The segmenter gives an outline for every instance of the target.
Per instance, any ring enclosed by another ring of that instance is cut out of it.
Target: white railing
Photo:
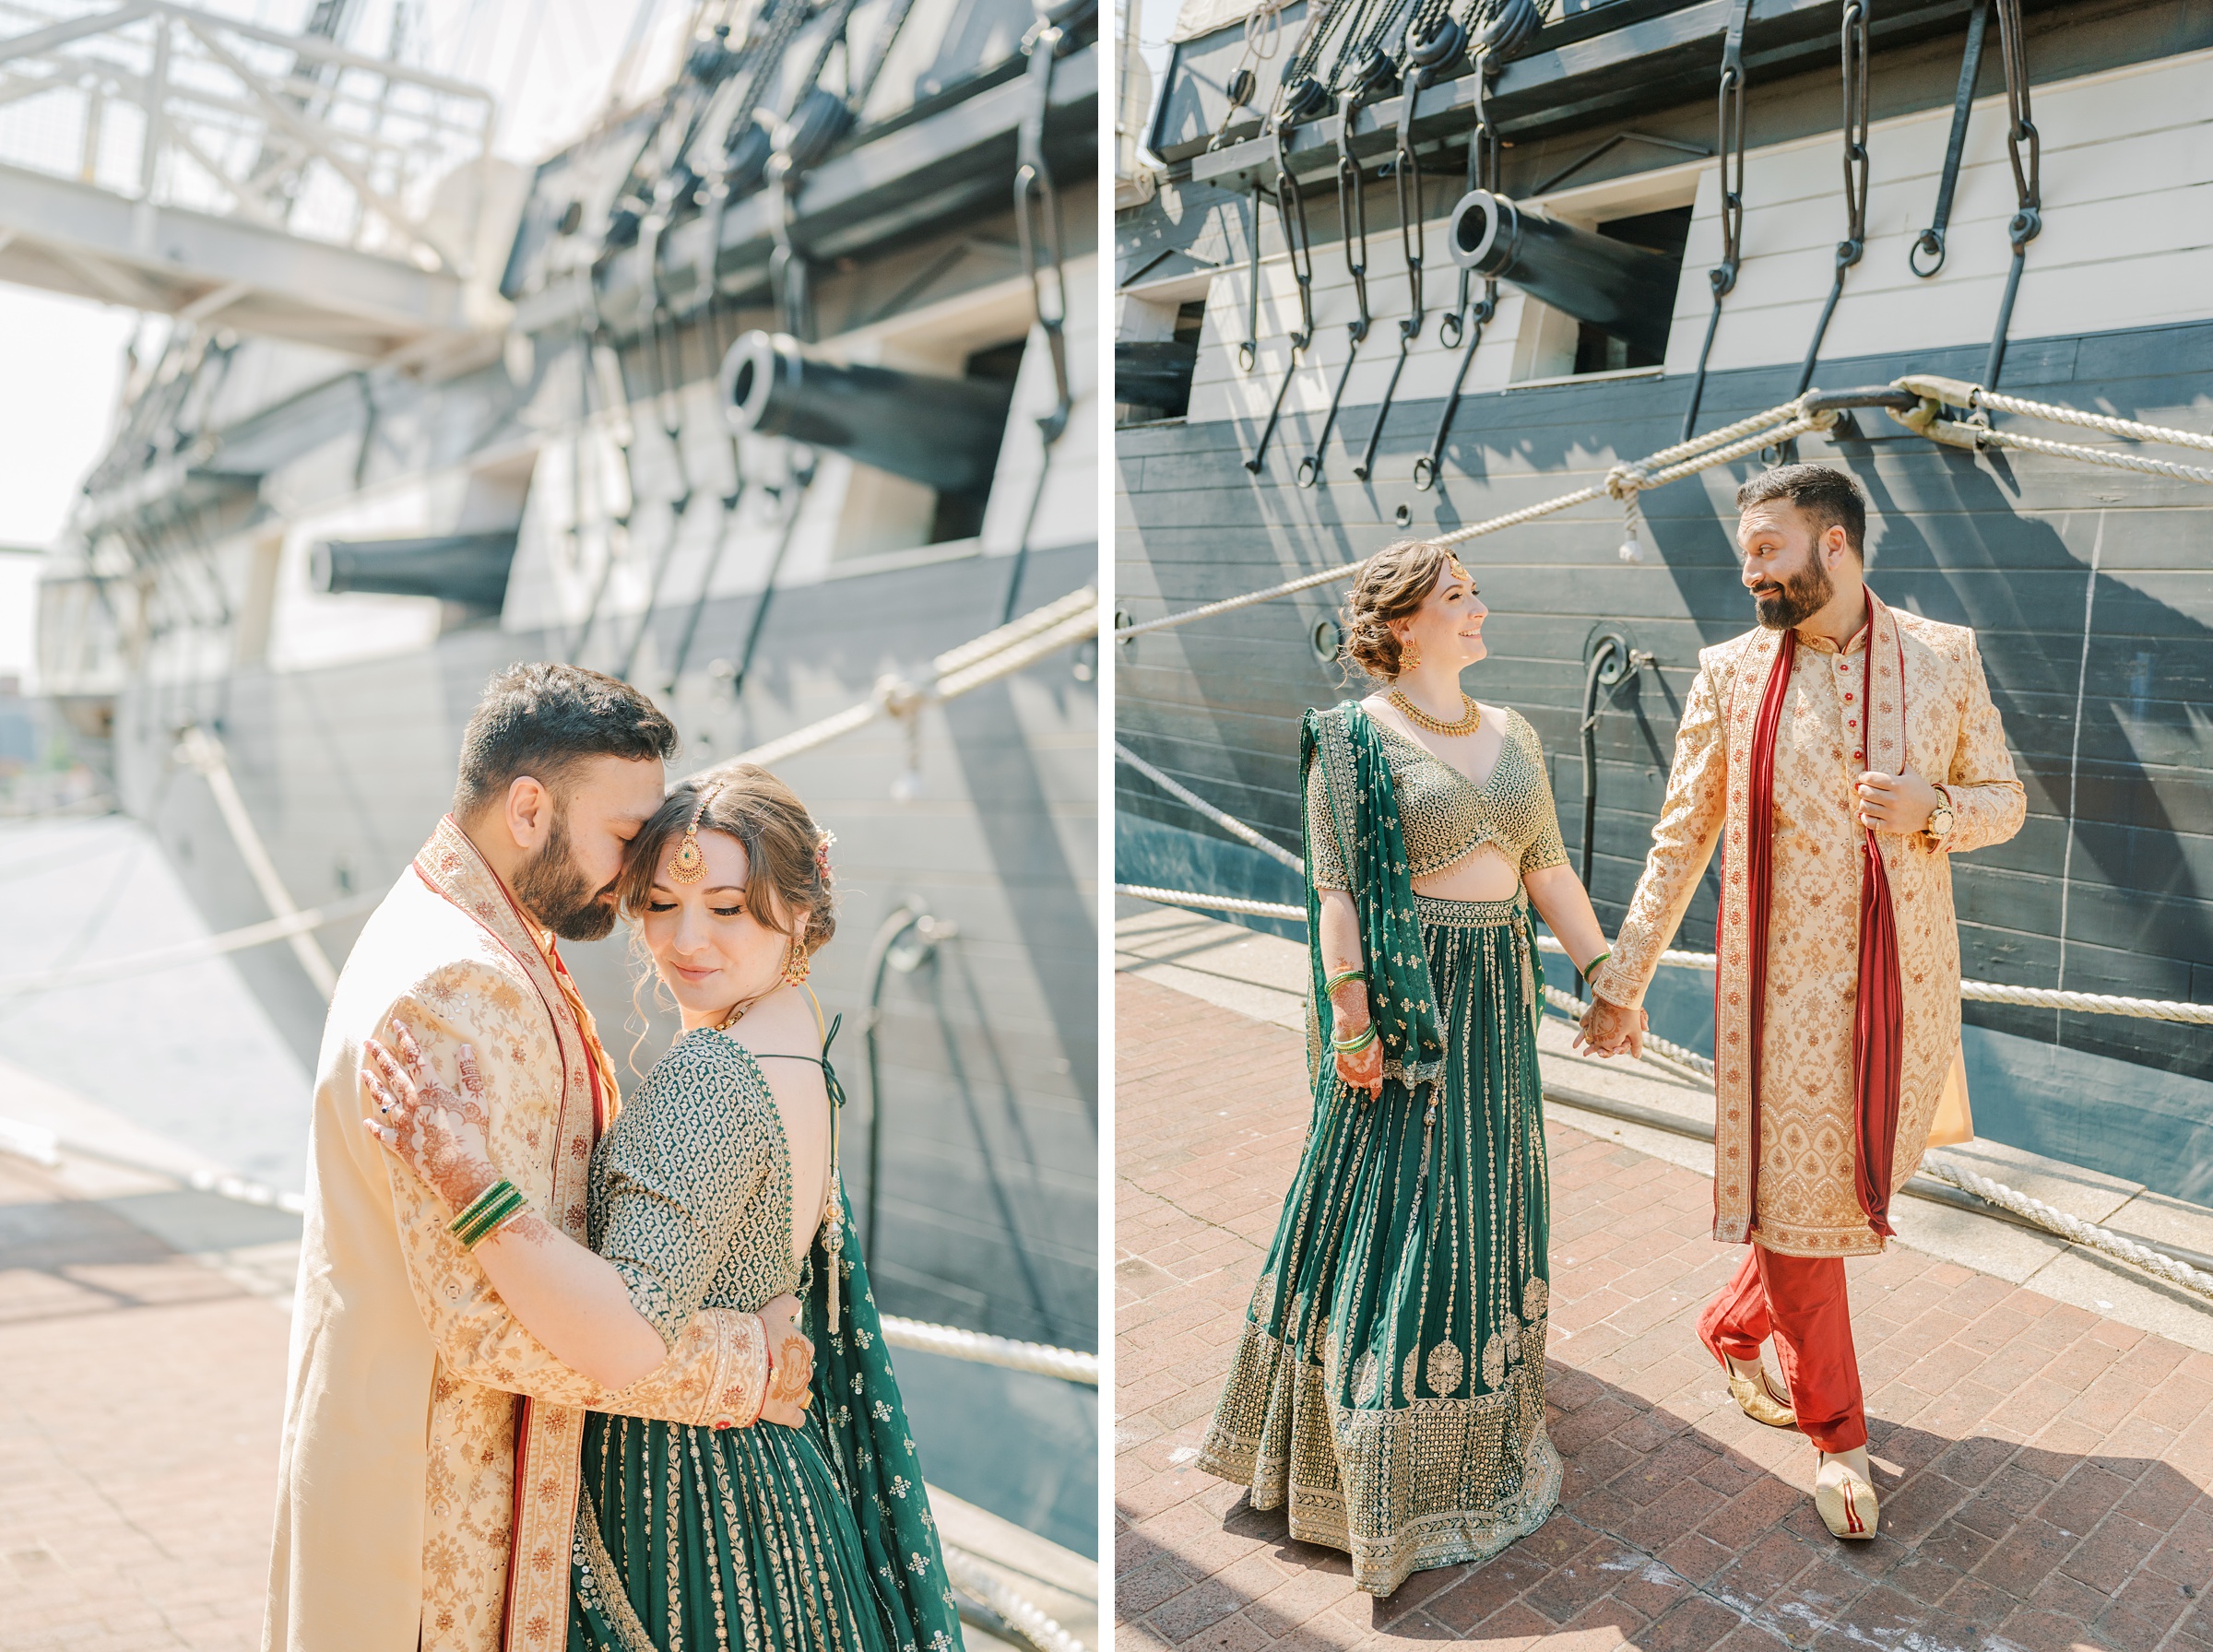
[[[480,87],[347,50],[321,37],[289,33],[161,0],[134,0],[96,11],[67,16],[59,6],[0,0],[0,164],[85,183],[137,204],[196,210],[464,277],[470,275],[467,223],[439,224],[433,207],[440,181],[491,154],[495,100]]]

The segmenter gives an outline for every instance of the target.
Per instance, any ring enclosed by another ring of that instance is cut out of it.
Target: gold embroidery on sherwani
[[[2026,808],[1971,631],[1871,602],[1871,623],[1840,652],[1824,639],[1801,637],[1775,749],[1773,873],[1761,1066],[1757,1210],[1751,1209],[1749,925],[1746,879],[1753,725],[1781,636],[1760,629],[1706,650],[1683,717],[1666,799],[1637,893],[1595,989],[1614,1003],[1639,1003],[1717,842],[1722,845],[1722,909],[1716,933],[1716,1237],[1795,1256],[1864,1255],[1882,1249],[1853,1193],[1852,1021],[1858,984],[1859,830],[1854,786],[1860,772],[1912,769],[1947,789],[1955,808],[1955,831],[1942,848],[1921,834],[1876,833],[1896,912],[1903,1009],[1900,1104],[1891,1186],[1917,1169],[1959,1037],[1959,955],[1948,855],[2003,842],[2018,830]],[[1863,690],[1872,631],[1873,685]]]

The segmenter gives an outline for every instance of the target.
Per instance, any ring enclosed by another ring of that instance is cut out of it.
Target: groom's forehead
[[[1777,499],[1757,502],[1741,512],[1736,536],[1740,543],[1748,543],[1757,536],[1775,534],[1793,538],[1810,528],[1809,518],[1788,500]]]
[[[595,815],[615,824],[640,827],[660,808],[665,796],[665,769],[659,759],[635,760],[597,753],[577,767],[570,784],[571,801],[583,803]]]

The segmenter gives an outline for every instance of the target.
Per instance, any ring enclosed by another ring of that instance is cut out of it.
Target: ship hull
[[[1970,978],[2169,1000],[2213,997],[2213,748],[2195,705],[2213,684],[2213,587],[2203,549],[2213,524],[2203,487],[2028,454],[1978,455],[1935,446],[1876,410],[1800,443],[1799,458],[1842,464],[1870,493],[1870,584],[1894,605],[1974,629],[2030,803],[2018,837],[1956,863],[1963,968]],[[1398,403],[1388,417],[1372,484],[1348,479],[1376,410],[1349,408],[1323,455],[1324,487],[1300,489],[1292,475],[1320,420],[1288,418],[1260,473],[1248,472],[1258,420],[1135,426],[1118,432],[1118,605],[1140,620],[1356,558],[1406,534],[1448,530],[1565,493],[1678,438],[1690,387],[1686,375],[1655,372],[1468,395],[1459,406],[1438,489],[1423,493],[1409,479],[1444,410],[1441,399]],[[1479,697],[1522,710],[1543,740],[1570,858],[1584,863],[1584,785],[1598,796],[1589,846],[1592,898],[1609,928],[1622,919],[1663,792],[1676,723],[1702,647],[1747,629],[1753,619],[1734,562],[1727,499],[1750,459],[1641,496],[1642,565],[1624,564],[1621,508],[1592,504],[1459,546],[1490,608],[1490,655],[1467,679]],[[2204,1202],[2213,1194],[2213,1049],[2193,1026],[1969,1003],[1966,1043],[1980,1133]],[[1343,597],[1335,584],[1122,643],[1118,659],[1118,735],[1204,797],[1295,847],[1298,713],[1367,690],[1320,657],[1313,640]],[[2006,356],[2006,389],[2018,395],[2188,426],[2213,380],[2213,324],[2194,324],[2017,340]],[[1117,880],[1296,901],[1297,879],[1123,770],[1118,775]],[[1821,385],[1880,384],[1909,372],[1978,377],[1983,346],[1822,360]],[[1710,430],[1791,397],[1794,368],[1718,372],[1707,381],[1699,427]],[[1596,637],[1612,631],[1656,663],[1600,694],[1588,783],[1578,739],[1586,663]],[[1664,970],[1653,1004],[1655,1030],[1710,1050],[1710,975]],[[1710,948],[1717,881],[1710,868],[1676,944]]]

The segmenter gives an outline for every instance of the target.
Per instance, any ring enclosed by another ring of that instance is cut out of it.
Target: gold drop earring
[[[811,958],[801,938],[795,938],[790,944],[781,979],[787,985],[797,985],[805,982],[811,971]]]
[[[1409,634],[1401,641],[1400,674],[1403,675],[1418,668],[1420,662],[1418,646],[1414,637]]]

